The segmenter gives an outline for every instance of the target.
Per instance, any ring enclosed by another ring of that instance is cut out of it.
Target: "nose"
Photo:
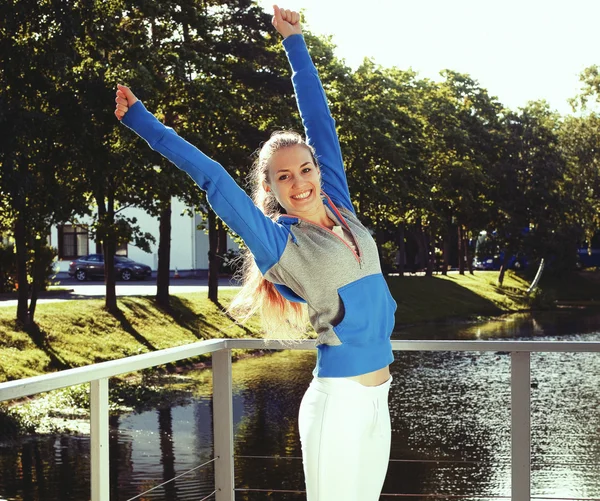
[[[293,176],[292,182],[292,186],[295,188],[298,188],[303,186],[304,184],[305,186],[305,181],[299,176]]]

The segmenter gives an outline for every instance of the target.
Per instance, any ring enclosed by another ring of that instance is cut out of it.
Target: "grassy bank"
[[[498,272],[477,272],[473,275],[450,274],[446,276],[438,275],[429,278],[420,276],[398,277],[391,277],[389,281],[390,289],[397,302],[396,323],[401,324],[481,316],[496,315],[512,311],[517,311],[529,308],[531,299],[525,294],[530,283],[512,273],[507,274],[502,288],[497,285]]]
[[[15,328],[14,308],[0,308],[0,382],[138,354],[206,339],[219,338],[236,338],[260,335],[257,323],[251,324],[245,328],[235,324],[221,312],[219,308],[207,300],[206,293],[173,296],[171,311],[162,311],[152,297],[127,297],[119,299],[120,315],[114,316],[103,310],[103,299],[77,300],[39,305],[36,315],[39,328],[36,332],[26,333]],[[529,308],[535,300],[525,294],[529,282],[511,273],[507,274],[503,288],[497,287],[497,272],[478,272],[474,275],[457,275],[426,277],[390,277],[389,286],[398,304],[396,325],[495,315]],[[597,274],[575,274],[567,280],[556,281],[548,280],[543,286],[552,292],[548,295],[562,300],[600,298],[600,278]],[[221,290],[219,296],[225,306],[235,294],[235,290]]]
[[[133,355],[212,338],[236,338],[260,335],[257,323],[244,327],[235,324],[215,305],[208,301],[205,293],[172,296],[172,309],[163,311],[151,297],[127,297],[118,299],[120,313],[116,316],[105,312],[103,299],[79,300],[39,305],[37,313],[38,330],[28,333],[15,329],[14,308],[0,308],[0,381],[16,379]],[[497,286],[498,272],[479,272],[474,275],[457,275],[426,277],[389,277],[389,286],[398,304],[396,325],[490,316],[547,304],[548,298],[557,298],[563,301],[600,301],[600,273],[581,273],[559,280],[549,277],[542,283],[546,292],[533,298],[526,295],[527,281],[509,272],[502,288]],[[7,407],[0,404],[0,438],[21,433],[89,432],[89,405],[88,384],[51,392],[20,405]],[[170,390],[166,394],[162,383],[154,381],[157,372],[145,371],[122,380],[111,380],[111,412],[127,411],[157,401],[188,398]],[[219,298],[226,306],[235,294],[235,290],[222,290]],[[209,356],[194,362],[209,360]]]
[[[256,323],[243,327],[234,323],[206,298],[206,293],[173,296],[171,311],[162,310],[152,297],[125,297],[118,300],[120,313],[116,316],[104,311],[102,299],[78,300],[56,303],[41,304],[37,306],[36,319],[39,328],[34,332],[27,333],[16,329],[14,319],[14,308],[0,307],[0,381],[22,378],[40,374],[139,354],[207,339],[220,338],[238,338],[259,335]],[[231,299],[236,291],[222,290],[219,299],[226,305]]]

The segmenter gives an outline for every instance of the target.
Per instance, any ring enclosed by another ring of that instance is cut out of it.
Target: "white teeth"
[[[304,192],[298,195],[293,196],[290,198],[297,199],[304,199],[308,197],[310,195],[311,191],[310,190],[305,192]]]

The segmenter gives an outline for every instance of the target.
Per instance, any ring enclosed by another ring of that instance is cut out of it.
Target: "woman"
[[[206,193],[212,208],[244,241],[259,272],[252,282],[251,271],[236,303],[251,311],[259,309],[264,318],[283,318],[286,324],[301,326],[299,303],[306,303],[310,321],[317,334],[317,362],[313,380],[300,405],[299,424],[308,501],[374,501],[379,499],[389,460],[391,430],[387,397],[391,381],[389,366],[393,359],[390,337],[394,324],[395,305],[381,271],[376,245],[369,232],[357,219],[350,197],[338,140],[322,86],[305,44],[298,13],[274,7],[273,25],[284,38],[283,42],[293,73],[292,80],[307,140],[291,132],[276,133],[262,146],[254,170],[254,201],[248,197],[222,167],[156,120],[126,87],[118,86],[115,116],[148,142],[150,146],[187,172]]]

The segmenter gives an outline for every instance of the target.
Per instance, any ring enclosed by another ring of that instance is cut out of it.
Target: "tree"
[[[18,283],[19,287],[17,313],[17,320],[26,326],[33,326],[37,293],[40,286],[40,275],[36,271],[36,263],[42,259],[45,239],[52,225],[66,220],[77,212],[85,212],[85,197],[82,193],[80,181],[74,170],[70,148],[70,134],[66,122],[71,96],[68,85],[68,68],[73,56],[73,33],[64,29],[62,11],[56,12],[52,2],[23,1],[3,4],[0,8],[0,51],[4,59],[0,69],[0,131],[4,139],[0,148],[0,194],[7,211],[3,216],[3,225],[11,224],[16,246]],[[28,304],[29,276],[33,277],[31,304]],[[33,265],[28,269],[27,262],[33,252]]]
[[[550,111],[545,102],[531,102],[517,114],[507,112],[504,121],[506,136],[504,153],[491,172],[492,189],[491,194],[495,210],[492,222],[497,231],[498,242],[504,253],[504,259],[498,281],[501,286],[509,257],[523,253],[533,258],[550,257],[561,244],[554,243],[568,206],[562,185],[565,174],[566,163],[558,144],[559,118],[557,114]]]

